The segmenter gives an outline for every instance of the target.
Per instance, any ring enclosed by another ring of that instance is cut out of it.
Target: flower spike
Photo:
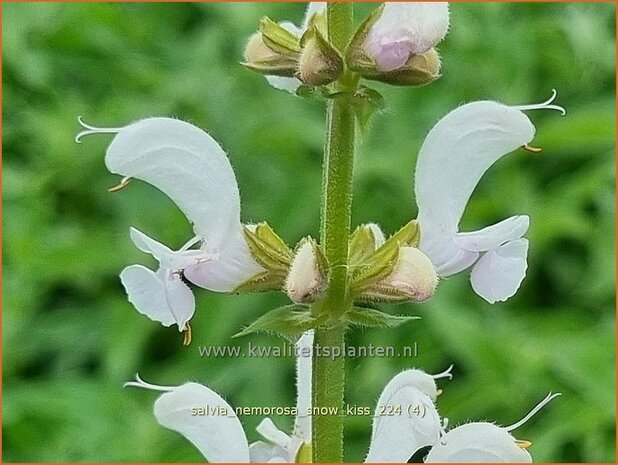
[[[566,110],[561,106],[552,104],[555,100],[557,96],[557,92],[556,89],[552,89],[552,95],[549,99],[544,102],[539,104],[535,104],[515,106],[512,108],[522,111],[544,109],[550,109],[560,111],[562,116],[566,115]]]
[[[80,125],[85,129],[78,133],[74,139],[76,143],[81,143],[81,138],[88,135],[95,134],[115,134],[119,132],[123,128],[99,128],[88,124],[84,122],[82,116],[78,116],[78,121]]]

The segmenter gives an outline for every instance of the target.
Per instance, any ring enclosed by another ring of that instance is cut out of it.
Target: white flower
[[[308,4],[303,22],[300,28],[293,23],[288,21],[279,22],[280,27],[281,26],[296,36],[300,38],[308,28],[311,20],[314,15],[320,13],[326,9],[326,2],[312,2]],[[294,93],[302,83],[299,79],[291,77],[273,76],[266,75],[265,78],[272,87],[292,93]]]
[[[392,71],[404,66],[412,55],[419,55],[428,51],[444,38],[448,30],[449,22],[448,2],[385,2],[379,18],[371,25],[363,44],[364,51],[375,61],[378,70],[384,72]]]
[[[421,230],[420,249],[429,256],[440,276],[449,276],[474,265],[471,276],[471,282],[475,292],[491,303],[505,300],[514,295],[525,275],[527,264],[528,241],[522,237],[529,227],[529,217],[525,215],[514,216],[486,228],[472,232],[459,233],[459,223],[471,194],[484,173],[498,160],[506,154],[527,145],[534,136],[535,128],[522,111],[543,108],[557,109],[564,113],[564,109],[551,104],[557,95],[554,90],[552,98],[542,104],[525,106],[507,106],[493,101],[484,101],[467,104],[453,111],[437,123],[427,136],[420,151],[417,164],[415,189],[419,212],[418,219]]]
[[[426,458],[425,463],[450,463],[454,462],[473,463],[495,463],[499,462],[516,463],[532,463],[532,458],[526,449],[530,446],[530,442],[516,439],[509,433],[525,423],[550,401],[561,394],[550,394],[534,407],[523,419],[508,427],[501,427],[495,424],[486,422],[475,422],[462,425],[451,430],[444,434],[440,441],[430,450]]]
[[[151,385],[136,377],[136,381],[128,382],[124,385],[166,392],[154,402],[154,416],[161,425],[181,434],[199,450],[209,463],[245,463],[249,462],[270,463],[294,463],[299,451],[304,444],[311,445],[311,417],[306,414],[311,405],[311,356],[313,340],[313,331],[301,335],[296,345],[297,361],[297,415],[294,428],[294,432],[291,436],[278,429],[269,418],[264,419],[256,429],[265,440],[255,442],[249,445],[243,428],[233,408],[218,394],[204,385],[191,382],[175,387]],[[205,415],[195,409],[209,408],[209,414]]]
[[[394,377],[385,388],[378,401],[369,452],[365,463],[404,463],[413,457],[418,460],[424,459],[419,455],[426,455],[425,463],[451,462],[466,463],[493,463],[502,462],[519,463],[532,461],[526,449],[532,443],[515,439],[510,433],[525,423],[548,403],[561,394],[550,394],[530,411],[523,419],[508,427],[503,427],[487,422],[475,422],[462,425],[445,433],[447,420],[441,421],[434,403],[440,391],[436,389],[435,378],[449,377],[452,366],[442,374],[431,376],[420,370],[407,370]],[[401,409],[389,415],[384,409],[386,405]]]
[[[439,440],[442,427],[439,415],[434,403],[440,391],[436,387],[435,379],[446,377],[451,378],[450,368],[444,372],[433,376],[416,369],[407,370],[397,375],[387,384],[379,398],[375,412],[370,447],[365,463],[406,463],[419,449],[436,444]],[[397,409],[391,412],[385,411],[384,408]]]
[[[75,139],[79,142],[82,136],[98,133],[116,133],[106,152],[105,162],[109,170],[124,177],[120,185],[125,186],[129,179],[134,178],[150,183],[172,199],[192,223],[195,236],[176,252],[137,230],[131,228],[131,239],[140,250],[150,254],[160,262],[160,269],[155,272],[140,265],[129,266],[123,270],[120,276],[129,298],[139,312],[166,326],[177,324],[180,331],[185,331],[195,309],[194,297],[182,279],[181,274],[198,286],[218,292],[229,292],[262,270],[252,257],[244,238],[240,216],[240,199],[236,179],[226,154],[215,140],[204,131],[186,122],[169,118],[148,118],[121,128],[95,128],[80,121],[85,128]],[[200,244],[199,249],[191,249],[195,244]]]

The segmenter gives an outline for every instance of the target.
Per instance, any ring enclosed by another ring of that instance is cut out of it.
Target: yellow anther
[[[440,396],[443,392],[443,390],[442,389],[438,389],[436,392],[436,396]]]
[[[535,147],[528,144],[525,144],[522,148],[527,151],[528,151],[532,153],[538,153],[542,152],[543,149],[539,147]]]
[[[517,446],[523,449],[527,449],[533,444],[529,441],[523,440],[516,440],[515,443]]]
[[[182,345],[185,346],[191,345],[190,344],[192,340],[192,330],[190,325],[188,322],[185,324],[185,328],[183,331],[183,341]]]
[[[108,189],[108,192],[115,192],[119,191],[124,188],[129,184],[130,180],[130,178],[123,178],[121,182],[115,186],[112,187]]]

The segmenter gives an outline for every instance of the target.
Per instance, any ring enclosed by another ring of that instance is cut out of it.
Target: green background
[[[239,65],[245,40],[256,29],[261,16],[301,21],[305,4],[3,4],[3,461],[202,461],[200,454],[179,435],[157,425],[151,411],[156,393],[121,388],[137,371],[149,382],[176,385],[190,379],[208,384],[235,406],[285,406],[295,402],[292,358],[199,358],[197,345],[281,344],[281,340],[266,335],[231,341],[230,337],[261,314],[287,301],[283,295],[226,296],[199,290],[193,346],[182,348],[180,335],[141,316],[127,303],[117,275],[126,264],[155,264],[129,242],[130,224],[176,248],[191,235],[186,219],[165,196],[139,181],[117,194],[105,192],[119,180],[105,170],[103,159],[110,136],[93,136],[76,145],[77,115],[98,126],[120,126],[147,116],[168,115],[190,121],[212,133],[229,154],[241,190],[243,221],[267,220],[291,245],[307,234],[317,237],[324,116],[323,102],[298,98],[273,89]],[[555,87],[568,116],[547,110],[527,113],[538,129],[533,144],[545,148],[540,155],[519,151],[500,161],[482,180],[465,214],[462,229],[478,228],[514,214],[527,213],[531,216],[529,272],[518,294],[506,303],[490,306],[472,292],[466,272],[443,281],[430,303],[385,307],[386,311],[420,315],[423,319],[395,329],[350,332],[349,343],[402,346],[418,343],[418,358],[349,359],[347,403],[373,407],[384,385],[399,371],[412,365],[436,373],[455,363],[454,380],[440,382],[439,410],[453,424],[486,418],[504,425],[514,423],[550,391],[564,393],[515,435],[532,441],[535,461],[615,461],[615,8],[613,4],[452,4],[451,32],[440,46],[444,76],[432,86],[414,89],[371,85],[383,94],[388,106],[361,140],[355,171],[353,224],[375,221],[389,234],[416,216],[412,181],[416,154],[426,133],[438,119],[463,102],[490,98],[514,105],[543,102]],[[371,417],[357,416],[346,419],[346,461],[362,461],[369,444]],[[243,417],[249,440],[256,440],[258,417]],[[290,430],[292,418],[273,418],[281,428]],[[357,7],[358,21],[375,5]]]

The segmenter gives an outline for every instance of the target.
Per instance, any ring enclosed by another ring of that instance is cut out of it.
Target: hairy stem
[[[348,245],[350,230],[352,194],[352,181],[355,143],[355,117],[351,99],[356,83],[347,71],[334,86],[342,94],[328,103],[327,136],[325,148],[321,213],[321,241],[329,266],[329,286],[325,298],[314,305],[313,311],[321,314],[326,313],[335,320],[353,306],[347,294],[348,278]],[[342,324],[331,327],[315,329],[313,368],[313,406],[315,410],[313,417],[313,461],[319,463],[343,461],[343,404],[345,380],[345,328]],[[328,38],[335,47],[343,52],[352,33],[353,7],[351,3],[329,3],[327,7]]]

